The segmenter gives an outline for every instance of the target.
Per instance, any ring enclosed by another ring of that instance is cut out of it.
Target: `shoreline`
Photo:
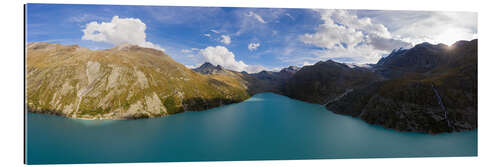
[[[325,110],[330,112],[333,114],[335,114],[343,116],[350,116],[370,125],[374,126],[378,126],[388,130],[393,130],[399,132],[408,132],[428,134],[432,135],[441,134],[447,134],[460,132],[464,132],[476,130],[478,128],[461,130],[445,131],[440,132],[424,131],[411,131],[403,129],[391,128],[386,127],[383,125],[370,123],[365,120],[364,120],[359,117],[352,116],[350,115],[337,113],[328,109],[324,106],[320,104],[311,103],[304,101],[296,99],[283,95],[272,92],[260,92],[262,93],[257,93],[253,95],[249,98],[237,103],[226,104],[211,108],[203,110],[195,111],[186,111],[178,113],[166,115],[164,115],[156,117],[148,117],[133,119],[113,119],[99,118],[95,119],[78,117],[69,117],[60,113],[59,113],[52,111],[48,111],[42,112],[44,111],[38,112],[33,110],[29,110],[29,106],[27,112],[26,110],[25,114],[31,113],[40,114],[44,114],[58,116],[64,118],[79,120],[86,120],[90,121],[97,120],[144,120],[158,118],[166,117],[170,115],[183,114],[181,113],[188,112],[203,112],[208,110],[233,104],[238,104],[246,101],[257,95],[262,94],[271,94],[285,97],[289,99],[316,105],[320,105],[324,107]]]

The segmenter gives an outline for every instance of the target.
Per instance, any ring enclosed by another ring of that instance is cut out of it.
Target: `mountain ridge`
[[[201,75],[176,62],[167,55],[158,50],[131,45],[123,48],[116,47],[104,50],[91,50],[77,46],[66,46],[58,44],[42,43],[29,43],[27,47],[27,72],[26,76],[27,84],[27,103],[30,111],[54,113],[74,118],[97,119],[131,119],[163,116],[185,111],[196,111],[241,101],[250,97],[246,92],[246,85],[231,83],[240,83],[234,78],[217,78]]]
[[[430,133],[436,133],[469,130],[477,128],[477,39],[469,41],[458,41],[452,46],[424,44],[410,49],[397,51],[392,55],[381,61],[375,66],[375,72],[383,76],[383,80],[353,91],[342,98],[326,105],[327,109],[337,113],[358,117],[371,124],[377,124],[385,127],[402,131],[412,131]]]

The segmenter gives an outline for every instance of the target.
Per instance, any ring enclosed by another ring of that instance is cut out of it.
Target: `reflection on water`
[[[258,101],[263,101],[264,99],[263,98],[259,98],[255,97],[256,98],[252,98],[245,100],[245,102],[249,102]]]
[[[419,133],[401,132],[367,124],[359,119],[332,113],[320,105],[306,103],[271,93],[255,94],[255,96],[241,103],[224,106],[201,112],[188,112],[160,118],[137,120],[87,120],[71,119],[50,115],[28,114],[27,127],[27,159],[30,164],[65,163],[132,162],[200,161],[223,160],[255,160],[288,159],[403,157],[452,156],[477,156],[477,131],[432,135]]]

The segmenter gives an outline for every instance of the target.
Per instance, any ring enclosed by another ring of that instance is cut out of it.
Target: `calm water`
[[[27,117],[27,159],[29,164],[79,163],[130,162],[200,161],[223,160],[266,160],[289,159],[346,158],[407,157],[452,156],[477,156],[477,131],[433,135],[395,131],[368,124],[356,118],[335,114],[327,110],[322,106],[293,100],[286,97],[270,93],[262,93],[255,96],[241,103],[221,107],[201,112],[190,112],[156,119],[115,121],[109,120],[78,120],[49,115],[43,115],[29,113]]]

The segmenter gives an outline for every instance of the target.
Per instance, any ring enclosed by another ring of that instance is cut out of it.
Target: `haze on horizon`
[[[199,7],[145,6],[92,5],[28,4],[26,12],[27,42],[36,42],[41,41],[64,44],[75,44],[92,49],[104,49],[127,43],[161,50],[180,63],[192,68],[207,62],[237,71],[258,72],[262,70],[275,70],[292,65],[300,66],[312,64],[318,61],[332,60],[340,62],[357,64],[374,63],[397,48],[407,48],[422,42],[452,44],[459,40],[469,40],[477,38],[477,13],[469,12],[405,11],[305,9],[265,8]]]

